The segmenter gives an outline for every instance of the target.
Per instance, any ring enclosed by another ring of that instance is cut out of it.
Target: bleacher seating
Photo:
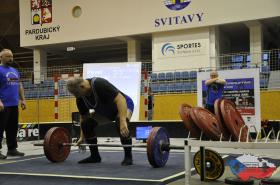
[[[174,75],[174,79],[177,80],[181,80],[181,72],[175,72]]]
[[[191,82],[191,91],[196,91],[197,89],[197,82]]]
[[[165,78],[167,81],[171,81],[174,80],[174,73],[172,72],[167,72]]]
[[[151,73],[150,76],[150,85],[152,92],[156,93],[173,92],[179,92],[196,91],[197,88],[196,85],[197,71],[183,71],[181,72],[177,71],[175,72],[169,72]],[[144,83],[141,83],[141,93],[143,93],[143,87]],[[63,85],[64,84],[59,84],[59,86]],[[167,81],[169,82],[171,83],[167,83]],[[63,95],[65,94],[64,92]]]
[[[186,83],[182,83],[182,91],[191,91],[191,84],[188,82],[184,82]]]
[[[190,71],[189,74],[189,78],[192,79],[196,79],[197,77],[197,71]]]
[[[165,81],[166,79],[166,74],[164,73],[159,73],[158,76],[158,81]]]
[[[159,87],[159,92],[167,92],[168,88],[168,84],[160,84]]]
[[[173,83],[169,83],[168,86],[168,91],[170,92],[174,92],[175,90],[175,84]]]
[[[267,79],[265,79],[261,78],[260,81],[260,88],[267,88],[268,84]]]
[[[176,83],[175,84],[175,91],[178,92],[182,91],[182,83],[178,82]]]
[[[150,77],[151,81],[153,82],[157,81],[157,73],[152,73]]]
[[[261,73],[264,74],[269,74],[270,70],[268,65],[262,65],[261,68]]]
[[[181,79],[186,80],[190,79],[189,78],[189,72],[187,71],[183,71],[181,74]]]
[[[159,91],[158,84],[156,83],[151,83],[150,86],[153,93],[157,93]]]

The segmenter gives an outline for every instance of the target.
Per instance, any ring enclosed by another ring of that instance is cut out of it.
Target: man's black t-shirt
[[[121,93],[117,88],[105,79],[101,78],[93,78],[91,79],[87,79],[91,85],[92,90],[90,96],[86,96],[81,98],[77,98],[76,101],[78,109],[81,115],[84,115],[88,113],[89,109],[94,109],[96,113],[98,113],[107,118],[113,121],[116,117],[118,113],[117,105],[114,101],[115,97],[120,93]],[[92,82],[93,79],[93,84]]]

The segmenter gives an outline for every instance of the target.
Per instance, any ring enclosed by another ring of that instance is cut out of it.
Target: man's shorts
[[[134,109],[134,104],[132,100],[129,96],[125,95],[127,106],[127,107],[129,110],[130,111],[133,113]]]

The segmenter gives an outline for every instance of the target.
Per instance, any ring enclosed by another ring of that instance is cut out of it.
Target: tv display
[[[136,127],[136,140],[146,140],[148,137],[152,129],[152,126],[142,126],[140,127]]]

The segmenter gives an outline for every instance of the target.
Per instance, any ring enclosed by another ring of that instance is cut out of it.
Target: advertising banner
[[[259,69],[257,68],[255,69],[242,69],[236,70],[218,71],[219,78],[226,80],[226,83],[222,95],[223,98],[228,99],[235,103],[237,108],[241,114],[243,119],[248,126],[255,126],[258,131],[261,127],[260,102],[260,97],[259,74]],[[206,102],[206,88],[205,81],[210,78],[210,72],[198,72],[197,79],[197,83],[198,91],[197,95],[198,101],[198,106],[204,107]],[[254,129],[249,130],[254,132]]]

